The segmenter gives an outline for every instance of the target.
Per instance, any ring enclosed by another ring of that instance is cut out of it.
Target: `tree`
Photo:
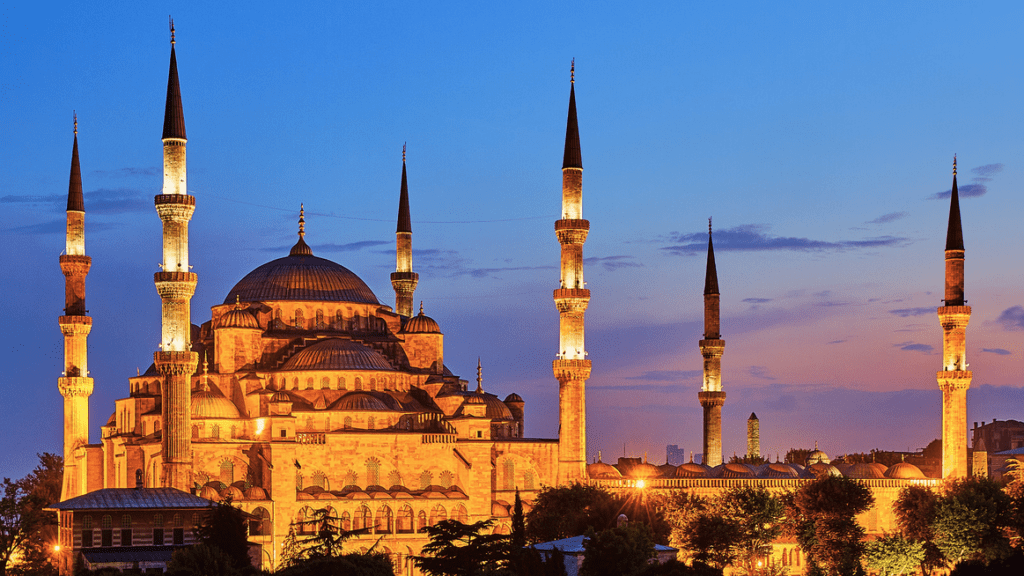
[[[219,551],[229,558],[234,569],[240,571],[251,566],[245,514],[229,502],[221,504],[212,503],[203,523],[194,528],[196,540],[205,546]]]
[[[1002,491],[998,484],[986,478],[968,478],[951,481],[946,487],[944,494],[937,499],[933,521],[930,526],[934,534],[936,544],[947,560],[955,564],[965,560],[978,560],[988,563],[1008,557],[1011,553],[1010,543],[1004,531],[1012,523],[1007,513],[1011,505],[1010,497]]]
[[[56,569],[52,562],[50,552],[57,539],[57,522],[55,513],[42,509],[59,501],[63,471],[63,461],[61,456],[48,453],[38,454],[39,463],[34,470],[16,483],[5,477],[2,483],[0,502],[0,576],[7,574],[36,574],[41,575],[56,574]],[[17,566],[13,565],[12,558],[17,551],[19,558]]]
[[[880,576],[894,576],[906,574],[913,572],[924,562],[925,554],[924,542],[906,538],[900,533],[885,535],[865,545],[864,558],[867,565],[871,568],[878,571]]]
[[[584,541],[585,557],[580,569],[580,576],[634,576],[640,573],[655,556],[653,536],[650,527],[645,524],[637,522],[630,523],[597,532],[591,530]]]
[[[675,559],[672,559],[662,564],[654,563],[644,569],[639,576],[722,576],[723,570],[710,567],[700,563],[689,566]]]
[[[526,536],[529,543],[538,543],[567,538],[585,534],[588,529],[601,530],[614,527],[620,514],[625,514],[630,521],[641,521],[651,526],[655,541],[667,544],[672,527],[665,521],[664,512],[665,506],[660,497],[651,494],[644,490],[635,490],[621,496],[614,495],[600,487],[578,484],[561,487],[545,487],[538,495],[530,512],[526,518]]]
[[[758,561],[770,556],[772,551],[772,543],[782,532],[781,519],[785,513],[782,501],[762,486],[739,486],[730,489],[720,496],[721,504],[719,508],[737,525],[737,534],[734,546],[737,560],[741,562],[748,574],[756,572]]]
[[[941,552],[935,544],[931,525],[935,516],[935,505],[938,497],[932,490],[919,486],[908,486],[901,491],[893,506],[898,528],[905,538],[921,543],[924,550],[924,556],[920,564],[922,574],[926,575],[945,564],[945,560]]]
[[[809,575],[822,570],[825,574],[844,575],[854,575],[864,573],[859,560],[863,550],[864,529],[856,522],[856,515],[869,509],[874,500],[869,490],[858,481],[844,477],[824,476],[803,486],[790,497],[786,498],[788,529],[807,554]]]
[[[424,573],[434,576],[473,576],[483,568],[502,568],[506,566],[507,548],[507,536],[495,534],[481,534],[492,526],[494,520],[487,520],[469,524],[449,519],[426,528],[430,541],[421,549],[425,556],[415,557],[415,563]]]
[[[734,562],[737,556],[735,544],[740,535],[740,529],[738,525],[733,519],[725,517],[712,508],[702,510],[691,517],[681,532],[681,546],[688,551],[693,561],[702,563],[719,569],[723,569]]]
[[[202,543],[175,550],[167,567],[169,576],[205,576],[209,575],[238,576],[240,572],[233,558],[218,547]]]
[[[317,576],[338,574],[348,576],[394,576],[394,568],[386,555],[381,553],[349,553],[334,557],[324,557],[300,561],[276,572],[274,576]]]
[[[330,515],[328,509],[323,508],[312,511],[312,516],[308,519],[290,523],[288,533],[282,544],[281,561],[281,567],[287,567],[294,566],[307,561],[322,558],[336,558],[344,556],[343,549],[343,543],[354,535],[371,533],[372,527],[367,527],[349,531],[341,528],[341,521],[339,517]],[[296,525],[303,527],[312,527],[314,532],[310,536],[297,537],[295,529]]]

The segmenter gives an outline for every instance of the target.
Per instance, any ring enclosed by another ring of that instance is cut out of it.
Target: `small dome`
[[[883,472],[879,471],[877,467],[867,463],[856,463],[851,466],[845,471],[844,475],[849,478],[860,479],[880,479],[885,478]]]
[[[617,469],[610,465],[602,462],[595,462],[597,463],[587,464],[587,470],[588,476],[592,479],[619,479],[623,476]]]
[[[346,394],[336,401],[332,408],[336,410],[361,411],[390,411],[388,407],[382,400],[367,392],[351,392]]]
[[[761,468],[758,474],[758,478],[768,478],[772,479],[781,478],[798,478],[800,475],[798,471],[787,464],[777,462],[767,464]]]
[[[270,399],[270,402],[292,402],[291,398],[286,392],[282,391],[277,391],[279,392],[274,393]]]
[[[482,404],[486,404],[486,401],[479,395],[471,395],[464,400],[463,404],[472,404],[477,405]]]
[[[220,495],[216,489],[212,487],[207,485],[202,487],[199,494],[200,497],[208,500],[219,501],[220,499]]]
[[[925,477],[922,471],[915,465],[905,462],[901,462],[894,465],[888,469],[885,475],[886,477],[894,479],[924,479]]]
[[[689,462],[677,467],[675,473],[675,478],[705,478],[709,476],[709,471],[705,466],[691,462]]]
[[[810,453],[806,461],[806,465],[809,466],[816,463],[821,463],[828,464],[831,462],[827,454],[816,447],[815,450]]]
[[[234,486],[231,486],[222,492],[222,498],[225,500],[230,500],[234,502],[244,499],[244,495],[242,491],[238,488]]]
[[[661,472],[657,466],[645,462],[635,466],[628,472],[629,477],[639,479],[656,478],[660,476]]]
[[[253,486],[247,489],[244,494],[246,499],[251,500],[268,500],[266,492],[263,488],[257,486]]]
[[[525,403],[522,397],[515,393],[511,393],[506,397],[504,401],[506,404],[513,403]]]
[[[501,518],[510,517],[509,510],[506,506],[502,504],[497,501],[492,501],[492,508],[491,513],[492,517]]]
[[[816,478],[820,478],[824,476],[841,476],[843,475],[838,468],[830,464],[820,462],[809,465],[806,470]]]
[[[192,394],[191,403],[191,410],[192,418],[239,418],[240,414],[238,408],[228,399],[220,395],[208,390],[202,390]]]
[[[257,319],[248,311],[244,309],[240,309],[236,308],[228,311],[219,318],[216,328],[233,328],[260,329]]]
[[[364,345],[354,341],[333,338],[320,341],[301,350],[286,361],[280,370],[287,371],[332,370],[374,370],[393,371],[394,369],[385,357],[378,352]]]
[[[757,477],[754,471],[750,466],[739,463],[728,463],[715,467],[712,471],[712,476],[728,479],[753,478]]]
[[[411,334],[422,333],[432,333],[441,334],[440,328],[436,321],[424,314],[421,306],[421,309],[418,315],[409,319],[405,324],[401,330],[405,333]]]
[[[874,462],[872,462],[868,464],[877,470],[883,475],[885,475],[888,469],[888,467],[880,463]]]

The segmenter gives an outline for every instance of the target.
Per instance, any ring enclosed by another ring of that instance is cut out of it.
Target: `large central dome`
[[[225,305],[239,300],[243,302],[298,301],[349,302],[371,304],[380,304],[368,286],[355,274],[346,268],[329,260],[313,256],[310,249],[300,240],[305,251],[293,248],[290,255],[267,263],[253,270],[234,286],[224,300]]]

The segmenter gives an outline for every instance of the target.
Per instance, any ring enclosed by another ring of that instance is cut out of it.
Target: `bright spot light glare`
[[[646,484],[645,480],[641,480],[643,479],[639,480],[638,480],[636,484],[636,487],[641,489],[645,488]]]
[[[256,419],[256,429],[255,431],[257,435],[262,434],[265,429],[265,425],[266,423],[265,419]]]

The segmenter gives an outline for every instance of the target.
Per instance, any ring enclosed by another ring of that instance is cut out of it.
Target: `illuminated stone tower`
[[[163,420],[162,443],[163,473],[162,485],[188,491],[191,486],[191,464],[190,382],[198,361],[198,355],[191,350],[190,300],[195,290],[198,275],[191,273],[188,256],[188,224],[195,208],[195,198],[187,193],[186,178],[186,135],[176,61],[173,21],[171,27],[171,50],[163,135],[164,176],[162,193],[155,197],[155,206],[163,226],[163,254],[162,271],[155,273],[154,281],[162,302],[162,329],[160,350],[154,353],[155,366],[164,377],[162,389],[162,412]]]
[[[582,164],[574,89],[574,65],[573,61],[563,163],[562,218],[555,222],[555,231],[561,247],[561,272],[560,288],[554,291],[554,301],[560,314],[559,335],[559,351],[553,363],[554,374],[559,383],[559,465],[558,480],[560,484],[586,479],[586,437],[585,384],[591,373],[591,362],[586,357],[584,334],[584,318],[591,292],[585,287],[583,272],[583,245],[589,232],[589,222],[582,218]]]
[[[747,422],[747,444],[748,446],[747,457],[751,459],[756,458],[760,456],[760,446],[759,421],[755,413],[752,412]]]
[[[403,144],[402,157],[403,161],[401,183],[400,200],[396,233],[396,272],[391,274],[391,282],[396,294],[396,313],[411,318],[413,313],[414,292],[418,282],[418,274],[412,271],[412,234],[408,192],[406,165],[406,149]]]
[[[704,338],[698,342],[704,361],[704,375],[702,389],[697,395],[703,408],[703,438],[704,464],[712,467],[722,464],[721,410],[726,397],[721,385],[721,359],[725,344],[720,335],[720,296],[711,233],[711,222],[709,218],[709,238],[704,296]]]
[[[65,278],[65,302],[64,313],[58,320],[64,339],[64,373],[58,381],[59,390],[64,399],[64,469],[61,500],[83,494],[86,475],[84,470],[80,470],[74,452],[77,447],[88,443],[88,429],[89,421],[88,398],[93,390],[93,379],[89,377],[87,365],[87,337],[91,330],[92,320],[87,314],[85,303],[85,283],[87,274],[91,266],[91,258],[85,255],[84,204],[77,138],[77,115],[74,122],[74,136],[67,206],[66,241],[65,253],[59,257],[60,266]]]
[[[967,475],[967,438],[966,393],[971,383],[972,375],[965,358],[966,346],[966,331],[971,311],[964,298],[964,247],[956,175],[956,160],[954,156],[952,189],[945,252],[945,305],[936,309],[943,329],[943,368],[937,374],[938,385],[943,394],[942,438],[942,478],[961,478]]]

